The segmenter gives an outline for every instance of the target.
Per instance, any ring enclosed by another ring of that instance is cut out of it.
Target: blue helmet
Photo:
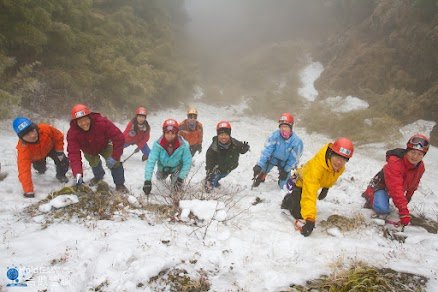
[[[31,120],[27,118],[23,117],[18,117],[14,119],[12,123],[13,128],[17,135],[20,137],[26,133],[27,131],[33,124]]]

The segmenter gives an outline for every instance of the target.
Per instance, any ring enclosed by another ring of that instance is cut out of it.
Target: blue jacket
[[[158,165],[158,170],[162,172],[164,168],[169,168],[169,172],[174,172],[179,169],[180,169],[178,177],[181,179],[185,179],[191,167],[192,159],[190,150],[189,145],[182,137],[178,136],[180,140],[180,146],[169,156],[167,152],[160,144],[162,137],[155,141],[152,148],[148,158],[148,161],[145,167],[145,180],[151,181],[156,162]]]
[[[269,164],[277,165],[285,170],[283,171],[289,172],[293,169],[297,167],[302,154],[303,148],[303,142],[294,132],[289,139],[285,140],[280,134],[280,130],[275,130],[277,131],[273,132],[266,142],[265,147],[262,152],[258,164],[265,172],[268,168]]]

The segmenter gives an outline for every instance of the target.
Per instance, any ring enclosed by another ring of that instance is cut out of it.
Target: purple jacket
[[[68,145],[67,147],[68,157],[70,161],[71,168],[74,176],[79,173],[83,174],[81,153],[81,149],[85,154],[95,155],[99,154],[111,141],[113,145],[113,149],[112,156],[116,161],[120,161],[120,158],[123,152],[124,141],[124,136],[120,129],[115,126],[113,122],[98,113],[92,113],[88,116],[91,118],[91,125],[89,131],[83,131],[77,124],[75,120],[70,121],[70,128],[67,133],[67,141]]]

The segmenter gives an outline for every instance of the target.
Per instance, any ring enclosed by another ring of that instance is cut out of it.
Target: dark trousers
[[[35,170],[37,170],[40,174],[44,174],[45,173],[47,169],[47,165],[46,158],[49,157],[54,161],[56,168],[56,177],[64,177],[67,172],[69,168],[69,162],[67,158],[66,157],[61,162],[57,156],[54,150],[55,149],[53,149],[49,152],[47,157],[41,160],[33,162],[32,165]]]
[[[300,205],[302,190],[301,188],[295,186],[291,192],[287,194],[286,195],[283,199],[281,206],[282,209],[284,209],[288,210],[295,219],[303,219],[301,215],[301,207]]]

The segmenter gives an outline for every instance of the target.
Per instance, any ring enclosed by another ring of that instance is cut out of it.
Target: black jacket
[[[208,175],[217,169],[221,173],[227,174],[238,166],[239,155],[247,152],[249,150],[243,147],[243,143],[231,137],[231,144],[228,149],[223,149],[219,147],[218,141],[218,137],[216,136],[212,138],[212,143],[208,149],[206,153],[206,170]]]

